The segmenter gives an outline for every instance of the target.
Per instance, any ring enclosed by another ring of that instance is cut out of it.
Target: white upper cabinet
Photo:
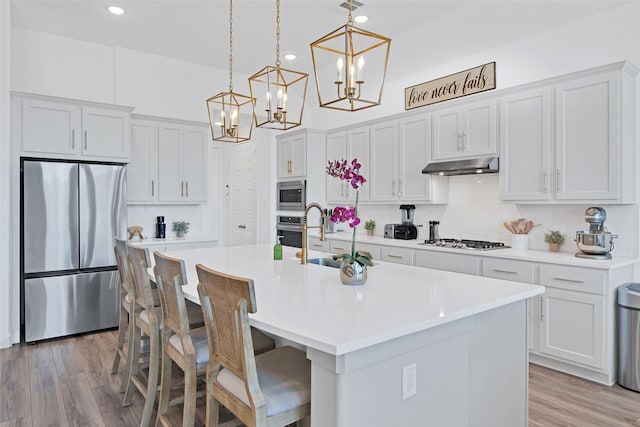
[[[171,121],[137,116],[132,120],[131,131],[131,162],[128,168],[128,203],[158,204],[175,203],[201,203],[207,201],[207,176],[208,154],[207,145],[210,140],[210,134],[207,126],[193,122]]]
[[[278,138],[277,145],[277,165],[278,179],[283,179],[306,176],[307,167],[306,162],[307,158],[306,153],[306,142],[305,133],[298,133],[292,136],[286,135]]]
[[[488,100],[458,106],[454,108],[438,110],[433,112],[433,135],[432,160],[447,160],[485,155],[495,155],[497,143],[496,136],[497,120],[495,100]]]
[[[328,134],[326,138],[327,161],[346,160],[350,163],[356,157],[361,165],[360,174],[364,176],[367,182],[359,188],[359,201],[369,201],[369,186],[370,174],[369,164],[370,160],[369,155],[369,127],[364,127],[346,131],[333,133]],[[351,186],[349,182],[327,175],[326,188],[327,202],[332,203],[336,203],[348,201],[355,202],[356,192]]]
[[[131,108],[98,104],[91,104],[40,96],[14,94],[14,111],[21,126],[14,131],[19,143],[21,154],[25,156],[125,162],[129,161],[129,148],[130,114]]]
[[[551,115],[551,88],[545,87],[514,94],[500,98],[500,176],[501,196],[502,200],[549,200],[551,193],[550,183],[551,175],[551,129],[550,125]]]
[[[423,202],[441,202],[446,201],[448,194],[448,178],[422,174],[422,169],[430,162],[431,134],[430,115],[417,115],[395,121],[384,122],[370,127],[370,156],[371,174],[369,196],[369,200],[373,202],[389,202],[404,201],[416,203]]]
[[[628,64],[621,63],[551,81],[545,86],[524,91],[516,91],[500,98],[501,199],[521,203],[547,201],[554,203],[635,203],[636,174],[633,162],[636,155],[634,130],[635,112],[634,101],[636,69]]]

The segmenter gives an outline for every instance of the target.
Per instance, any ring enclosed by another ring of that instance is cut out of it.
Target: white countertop
[[[187,243],[215,242],[217,239],[212,237],[206,236],[192,236],[186,235],[185,237],[181,237],[171,236],[163,239],[157,238],[149,238],[141,239],[137,238],[127,241],[132,244],[137,244],[145,246],[164,245],[170,244]]]
[[[425,240],[411,240],[389,239],[378,236],[371,236],[357,235],[356,242],[424,250],[453,253],[463,255],[474,255],[484,257],[489,257],[566,265],[571,266],[586,267],[600,269],[613,269],[633,264],[640,262],[639,258],[623,257],[617,256],[612,252],[612,260],[583,259],[575,257],[575,252],[553,252],[536,250],[506,249],[501,249],[485,251],[473,250],[465,250],[453,248],[446,248],[421,245],[417,244]],[[326,235],[327,239],[350,241],[352,237],[351,233],[331,233]],[[310,236],[319,237],[319,234],[310,234]]]
[[[253,246],[207,248],[167,252],[167,255],[185,260],[189,282],[184,289],[187,298],[198,303],[195,264],[200,263],[215,270],[254,279],[258,312],[250,316],[252,325],[281,337],[333,355],[341,355],[525,299],[544,292],[544,287],[521,283],[376,261],[375,267],[370,268],[367,284],[359,286],[348,286],[341,284],[338,269],[314,264],[301,265],[299,259],[295,259],[296,248],[283,247],[284,259],[280,261],[272,260],[273,248],[270,244]],[[309,258],[322,257],[328,254],[310,251]]]

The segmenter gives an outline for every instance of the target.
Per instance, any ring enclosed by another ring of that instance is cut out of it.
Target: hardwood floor
[[[110,375],[116,341],[116,331],[108,331],[30,345],[15,345],[11,348],[0,350],[0,427],[19,426],[39,427],[44,426],[101,426],[110,427],[137,426],[140,420],[143,403],[139,393],[135,393],[130,407],[121,407],[122,395],[118,392],[121,374]],[[640,426],[640,394],[624,389],[619,386],[609,387],[547,369],[531,364],[530,369],[529,414],[529,427],[589,427]],[[201,425],[204,418],[204,400],[198,410],[196,425]]]

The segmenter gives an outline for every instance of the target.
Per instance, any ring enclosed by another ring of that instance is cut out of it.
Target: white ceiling
[[[532,1],[516,0],[494,1],[366,0],[364,5],[353,14],[368,14],[369,22],[357,26],[392,38],[389,80],[406,72],[408,67],[424,67],[488,49],[595,14],[626,3],[631,0],[606,0]],[[60,1],[56,0],[11,0],[13,26],[113,46],[125,47],[221,68],[228,68],[229,29],[228,0],[115,0],[111,1],[95,0]],[[299,58],[287,68],[311,72],[310,43],[346,23],[348,10],[339,6],[341,0],[281,0],[281,53],[295,52]],[[235,0],[233,15],[233,70],[250,75],[267,65],[275,64],[275,0]],[[112,16],[105,7],[113,4],[125,8],[128,12],[121,16]]]

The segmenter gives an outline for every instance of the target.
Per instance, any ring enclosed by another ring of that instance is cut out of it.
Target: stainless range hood
[[[499,157],[483,157],[481,158],[477,158],[440,162],[433,162],[428,164],[422,171],[423,174],[431,174],[448,176],[477,174],[488,173],[497,173],[499,170]]]

